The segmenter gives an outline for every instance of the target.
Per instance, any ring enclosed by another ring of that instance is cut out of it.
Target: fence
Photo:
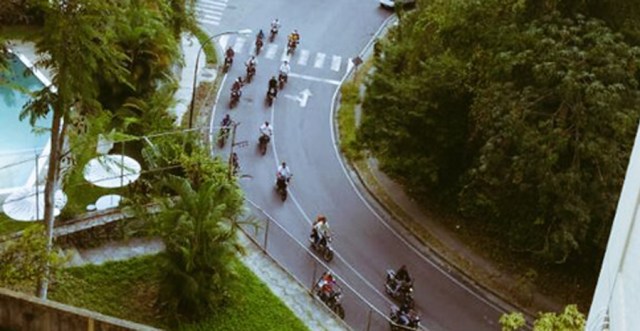
[[[249,199],[246,200],[251,214],[255,219],[255,225],[244,225],[241,230],[265,253],[281,265],[298,283],[306,288],[312,295],[314,286],[324,271],[331,270],[331,266],[323,262],[317,253],[313,252],[306,243],[300,242],[275,219]],[[354,289],[347,280],[336,272],[332,272],[342,291],[342,305],[345,311],[345,323],[354,330],[364,330],[368,331],[389,330],[391,326],[391,322],[388,316],[390,307],[385,299],[381,297],[368,300]],[[401,326],[394,325],[394,330],[410,330]],[[382,305],[388,307],[384,311],[377,308]],[[314,295],[315,299],[322,304],[318,298]]]

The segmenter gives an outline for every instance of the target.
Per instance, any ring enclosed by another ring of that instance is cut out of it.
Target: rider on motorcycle
[[[286,164],[286,162],[282,162],[282,164],[278,167],[277,172],[277,183],[278,187],[284,186],[286,189],[286,183],[290,181],[290,179],[292,176],[292,174],[289,168]]]
[[[261,137],[265,137],[269,140],[272,135],[272,131],[273,133],[272,127],[267,120],[260,126],[259,130],[261,134]]]
[[[394,292],[398,291],[403,286],[410,283],[411,279],[408,272],[406,265],[403,265],[396,271],[395,276],[395,285]]]
[[[330,235],[330,230],[328,222],[324,215],[318,215],[317,220],[313,223],[311,236],[315,245],[326,246],[327,244],[327,239]]]
[[[287,81],[289,72],[290,72],[290,66],[287,60],[284,60],[282,64],[279,69],[279,75],[283,77],[285,82]]]
[[[268,89],[267,93],[273,93],[273,96],[276,97],[277,95],[278,87],[277,89],[278,83],[278,82],[274,75],[269,81],[268,85]]]
[[[289,41],[292,42],[293,42],[297,45],[300,41],[300,35],[297,30],[298,29],[294,29],[292,33],[289,36]]]
[[[277,32],[280,26],[280,22],[279,22],[278,18],[275,18],[271,23],[271,31],[274,32],[278,33]]]
[[[226,58],[228,58],[232,60],[235,54],[235,53],[232,47],[228,47],[226,51]]]
[[[248,71],[250,67],[251,68],[255,68],[257,64],[257,60],[256,60],[254,55],[252,55],[245,63]]]
[[[317,285],[319,289],[320,298],[324,301],[330,298],[333,293],[333,287],[336,283],[335,279],[330,271],[326,271],[321,277]]]
[[[262,29],[260,29],[256,37],[257,37],[257,40],[262,40],[264,38],[264,34]]]
[[[221,120],[221,124],[220,122],[222,128],[228,128],[232,123],[232,121],[229,114],[226,114],[222,121]]]

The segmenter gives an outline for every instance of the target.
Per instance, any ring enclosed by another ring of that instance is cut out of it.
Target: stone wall
[[[107,330],[111,331],[132,330],[157,330],[157,329],[143,325],[111,317],[87,310],[78,308],[47,300],[42,300],[36,297],[0,288],[0,331],[68,331],[81,330],[94,331]]]

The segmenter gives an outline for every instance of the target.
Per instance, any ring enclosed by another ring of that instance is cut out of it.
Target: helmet
[[[320,221],[326,221],[326,217],[322,214],[320,214],[317,216],[317,220]]]
[[[286,162],[283,161],[282,164],[283,167],[286,167]]]
[[[269,126],[269,122],[267,121],[266,120],[264,124],[267,126]]]
[[[288,60],[284,60],[284,62],[283,60],[284,64],[288,64]]]

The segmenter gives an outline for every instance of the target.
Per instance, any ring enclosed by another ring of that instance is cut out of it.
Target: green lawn
[[[93,310],[109,315],[162,328],[168,328],[156,314],[153,304],[157,294],[155,263],[157,256],[149,256],[118,262],[112,262],[99,266],[89,266],[66,269],[50,290],[50,299],[68,304]],[[241,279],[230,289],[233,299],[232,303],[208,319],[196,324],[182,326],[179,330],[308,330],[293,314],[253,273],[238,261],[234,266]]]

